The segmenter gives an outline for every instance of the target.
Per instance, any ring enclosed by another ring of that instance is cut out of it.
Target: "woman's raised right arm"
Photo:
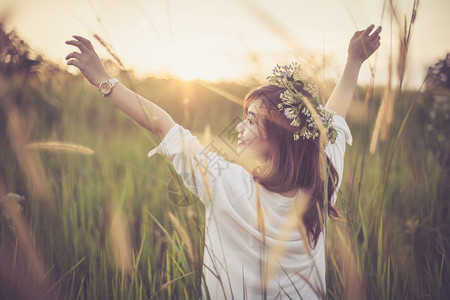
[[[371,56],[380,45],[380,37],[379,35],[382,29],[379,26],[371,35],[371,33],[374,28],[374,24],[364,30],[355,32],[355,33],[350,41],[348,51],[348,59],[343,73],[332,93],[326,105],[326,108],[345,118],[351,104],[356,87],[359,73],[362,64],[367,58]]]
[[[119,82],[114,87],[111,92],[107,97],[119,108],[139,124],[156,135],[162,140],[168,131],[175,123],[169,114],[160,107],[129,89]],[[66,41],[66,44],[77,46],[80,52],[72,52],[66,56],[67,64],[72,65],[78,68],[90,83],[97,87],[103,82],[111,78],[104,67],[99,57],[95,51],[90,41],[80,36],[74,36],[73,40]]]

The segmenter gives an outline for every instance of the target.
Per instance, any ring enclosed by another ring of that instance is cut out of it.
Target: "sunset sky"
[[[135,0],[126,1],[112,0],[0,0],[0,8],[8,30],[14,29],[28,44],[47,58],[64,65],[64,57],[74,49],[64,44],[74,33],[92,39],[96,33],[110,43],[127,68],[135,70],[138,75],[156,74],[161,75],[175,75],[184,79],[200,78],[208,80],[227,79],[243,79],[250,75],[262,78],[268,75],[275,64],[283,64],[313,56],[320,62],[326,57],[325,75],[336,79],[345,62],[348,42],[355,29],[362,29],[373,23],[383,25],[382,44],[376,60],[372,59],[371,63],[376,65],[376,82],[382,84],[386,79],[388,58],[391,38],[391,16],[389,12],[382,13],[383,1],[363,0],[318,0],[314,1],[296,0]],[[450,52],[450,0],[428,0],[420,2],[416,22],[413,28],[406,85],[417,88],[425,76],[426,68]],[[395,1],[400,18],[410,19],[412,1]],[[394,55],[397,48],[398,26],[394,22],[392,33]],[[366,65],[361,72],[361,83],[369,79],[369,69]],[[93,43],[102,57],[109,58],[108,53],[97,43]]]

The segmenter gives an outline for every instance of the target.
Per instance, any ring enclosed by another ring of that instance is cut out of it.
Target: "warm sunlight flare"
[[[161,76],[174,76],[184,80],[200,79],[214,81],[225,79],[236,79],[249,73],[248,64],[237,64],[233,63],[233,57],[240,55],[227,44],[227,42],[220,38],[208,38],[200,36],[194,37],[175,36],[171,38],[167,38],[161,41],[154,41],[148,37],[151,28],[144,25],[140,29],[129,32],[120,38],[117,44],[117,51],[122,58],[123,56],[127,68],[133,69],[139,74],[155,74]]]
[[[214,44],[208,44],[208,41],[204,40],[191,40],[181,39],[170,43],[167,46],[163,47],[165,53],[161,53],[164,57],[168,67],[170,74],[185,80],[191,80],[196,78],[214,81],[224,78],[230,77],[232,70],[227,68],[225,63],[226,59],[219,49],[214,49]],[[242,71],[240,72],[234,75],[241,75]]]

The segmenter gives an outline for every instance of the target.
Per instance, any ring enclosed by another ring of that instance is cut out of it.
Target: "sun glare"
[[[149,37],[149,28],[142,27],[129,32],[125,35],[121,37],[118,43],[119,56],[124,60],[127,68],[131,68],[142,74],[150,73],[165,76],[173,76],[185,80],[199,79],[211,81],[215,81],[223,79],[235,79],[240,77],[245,74],[246,65],[239,62],[241,53],[231,49],[229,42],[219,38],[215,39],[208,37],[172,38],[171,40],[157,41]]]
[[[184,80],[191,80],[196,78],[209,79],[220,76],[217,71],[214,72],[213,68],[208,69],[209,64],[205,55],[199,46],[195,41],[181,40],[183,41],[175,41],[164,47],[166,48],[165,54],[166,58],[165,60],[171,74]]]
[[[234,78],[240,75],[236,70],[229,58],[220,50],[220,45],[211,44],[211,41],[199,39],[192,39],[188,40],[185,39],[172,41],[163,47],[164,50],[162,54],[170,75],[180,78],[184,80],[201,79],[213,81],[229,78]]]

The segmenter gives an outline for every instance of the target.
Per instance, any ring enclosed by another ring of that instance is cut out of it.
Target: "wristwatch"
[[[113,88],[119,81],[115,78],[111,78],[107,80],[102,82],[99,86],[99,90],[103,95],[105,97],[110,94]]]

